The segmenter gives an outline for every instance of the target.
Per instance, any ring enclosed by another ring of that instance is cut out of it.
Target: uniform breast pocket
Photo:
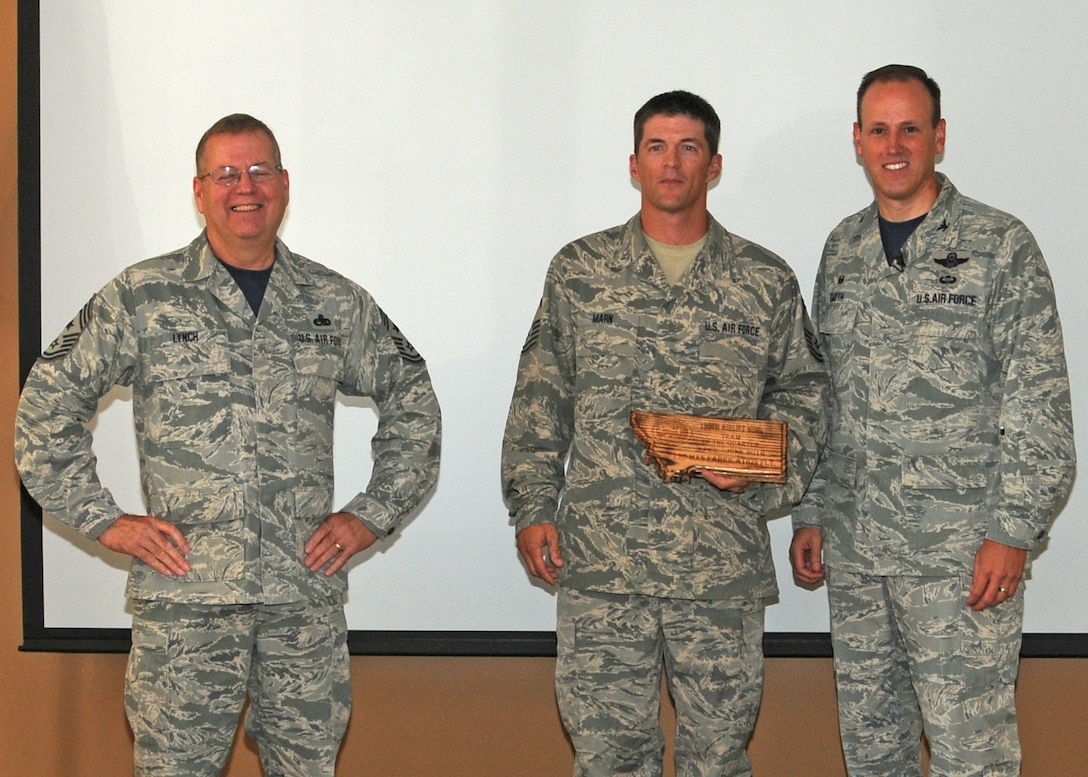
[[[905,435],[912,439],[930,440],[939,438],[956,440],[971,436],[982,421],[984,408],[983,381],[989,363],[978,326],[968,321],[952,323],[922,320],[898,336],[898,345],[892,348],[889,357],[890,386],[897,392],[898,411],[905,424]]]
[[[858,302],[847,298],[834,302],[826,303],[820,309],[820,314],[817,326],[819,332],[830,335],[848,334],[855,330],[860,309]]]
[[[839,301],[826,303],[820,309],[817,324],[820,343],[833,385],[840,387],[850,381],[857,366],[852,359],[854,345],[858,337],[860,306],[856,301],[847,298]]]
[[[287,456],[293,466],[320,469],[332,466],[333,426],[337,391],[344,377],[344,367],[339,355],[324,353],[317,349],[306,348],[296,352],[294,359],[294,374],[296,398],[294,410],[294,420],[288,424],[293,430],[293,442]]]
[[[159,446],[197,448],[213,451],[227,443],[232,425],[231,416],[232,388],[230,354],[226,332],[205,330],[148,333],[141,337],[141,386],[136,399],[140,404],[138,415],[143,419],[142,428],[148,439]]]
[[[318,349],[302,348],[296,350],[293,359],[298,395],[300,403],[314,401],[323,404],[333,401],[344,376],[344,366],[339,354],[329,354]]]
[[[637,326],[617,315],[611,315],[602,322],[584,323],[578,328],[576,342],[576,354],[579,373],[597,376],[607,376],[626,379],[643,359],[638,347]]]
[[[857,302],[847,299],[842,301],[825,304],[820,310],[817,328],[823,339],[834,353],[840,352],[849,344],[850,340],[856,333],[860,311],[860,307]]]
[[[692,392],[704,394],[708,407],[734,408],[726,414],[748,417],[754,414],[762,397],[767,369],[766,344],[761,340],[743,340],[739,338],[705,340],[699,344],[697,351],[698,363],[687,378],[693,385]]]

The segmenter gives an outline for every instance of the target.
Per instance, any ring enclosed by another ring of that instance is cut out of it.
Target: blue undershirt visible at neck
[[[879,227],[886,260],[890,266],[897,266],[895,262],[902,263],[901,248],[913,232],[928,214],[924,214],[915,218],[900,222],[888,221],[880,215],[879,220]],[[902,270],[902,265],[897,268]]]
[[[255,315],[258,313],[271,275],[273,265],[261,270],[252,270],[236,267],[219,260],[232,276],[243,293],[248,303]]]

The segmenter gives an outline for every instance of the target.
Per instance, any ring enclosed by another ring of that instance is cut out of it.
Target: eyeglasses
[[[244,169],[230,166],[219,167],[198,177],[200,179],[209,177],[214,184],[228,187],[236,185],[241,180],[243,172],[247,173],[253,183],[258,184],[270,181],[278,173],[284,169],[279,165],[274,165],[266,163],[259,163]]]

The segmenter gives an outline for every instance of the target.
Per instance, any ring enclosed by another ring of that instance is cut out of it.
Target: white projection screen
[[[425,506],[393,539],[352,564],[347,611],[356,653],[523,655],[554,651],[554,593],[530,581],[515,552],[514,536],[500,493],[500,444],[520,347],[533,316],[549,259],[570,239],[625,221],[638,209],[639,195],[627,172],[634,111],[653,94],[682,87],[708,98],[722,118],[723,175],[710,194],[710,209],[729,230],[767,245],[793,264],[808,299],[823,241],[838,220],[868,204],[872,195],[851,143],[856,87],[865,71],[894,61],[920,65],[942,85],[949,140],[939,166],[964,193],[1018,215],[1033,229],[1054,275],[1066,335],[1080,448],[1088,422],[1088,359],[1080,358],[1088,327],[1088,267],[1082,250],[1088,164],[1087,4],[967,0],[899,3],[847,0],[837,3],[615,0],[520,3],[497,0],[426,2],[41,0],[21,7],[21,321],[24,369],[98,288],[130,263],[185,245],[203,226],[192,200],[193,150],[204,129],[226,113],[250,112],[278,134],[293,197],[280,235],[292,249],[345,273],[368,288],[426,358],[445,416],[441,482]],[[25,645],[27,650],[122,650],[127,648],[126,561],[78,535],[24,501]],[[1088,485],[1078,481],[1027,579],[1025,655],[1088,655],[1088,566],[1078,559],[1088,545]],[[770,521],[782,596],[767,609],[767,655],[827,655],[827,593],[796,587],[788,571],[789,518]],[[118,390],[104,399],[94,428],[101,475],[125,509],[142,513],[128,395]],[[338,408],[336,463],[338,504],[366,485],[373,409],[346,401]]]

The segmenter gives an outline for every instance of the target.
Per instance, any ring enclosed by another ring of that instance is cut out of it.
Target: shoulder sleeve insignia
[[[824,363],[824,357],[821,351],[817,335],[809,326],[804,326],[804,332],[805,342],[808,350],[811,355],[818,363]]]
[[[42,354],[42,359],[54,360],[65,356],[72,351],[81,334],[90,321],[93,302],[93,297],[53,341],[46,347]]]
[[[805,342],[807,348],[813,358],[820,363],[824,363],[824,357],[822,353],[817,335],[812,326],[811,320],[808,315],[807,308],[802,298],[801,303],[802,309],[805,313],[803,326]],[[839,276],[838,283],[843,283],[844,278]]]
[[[424,359],[399,329],[386,314],[384,311],[379,308],[382,322],[386,328],[399,354],[403,360],[409,363],[423,363]]]
[[[542,322],[539,317],[534,319],[520,353],[524,354],[532,350],[538,343]]]

